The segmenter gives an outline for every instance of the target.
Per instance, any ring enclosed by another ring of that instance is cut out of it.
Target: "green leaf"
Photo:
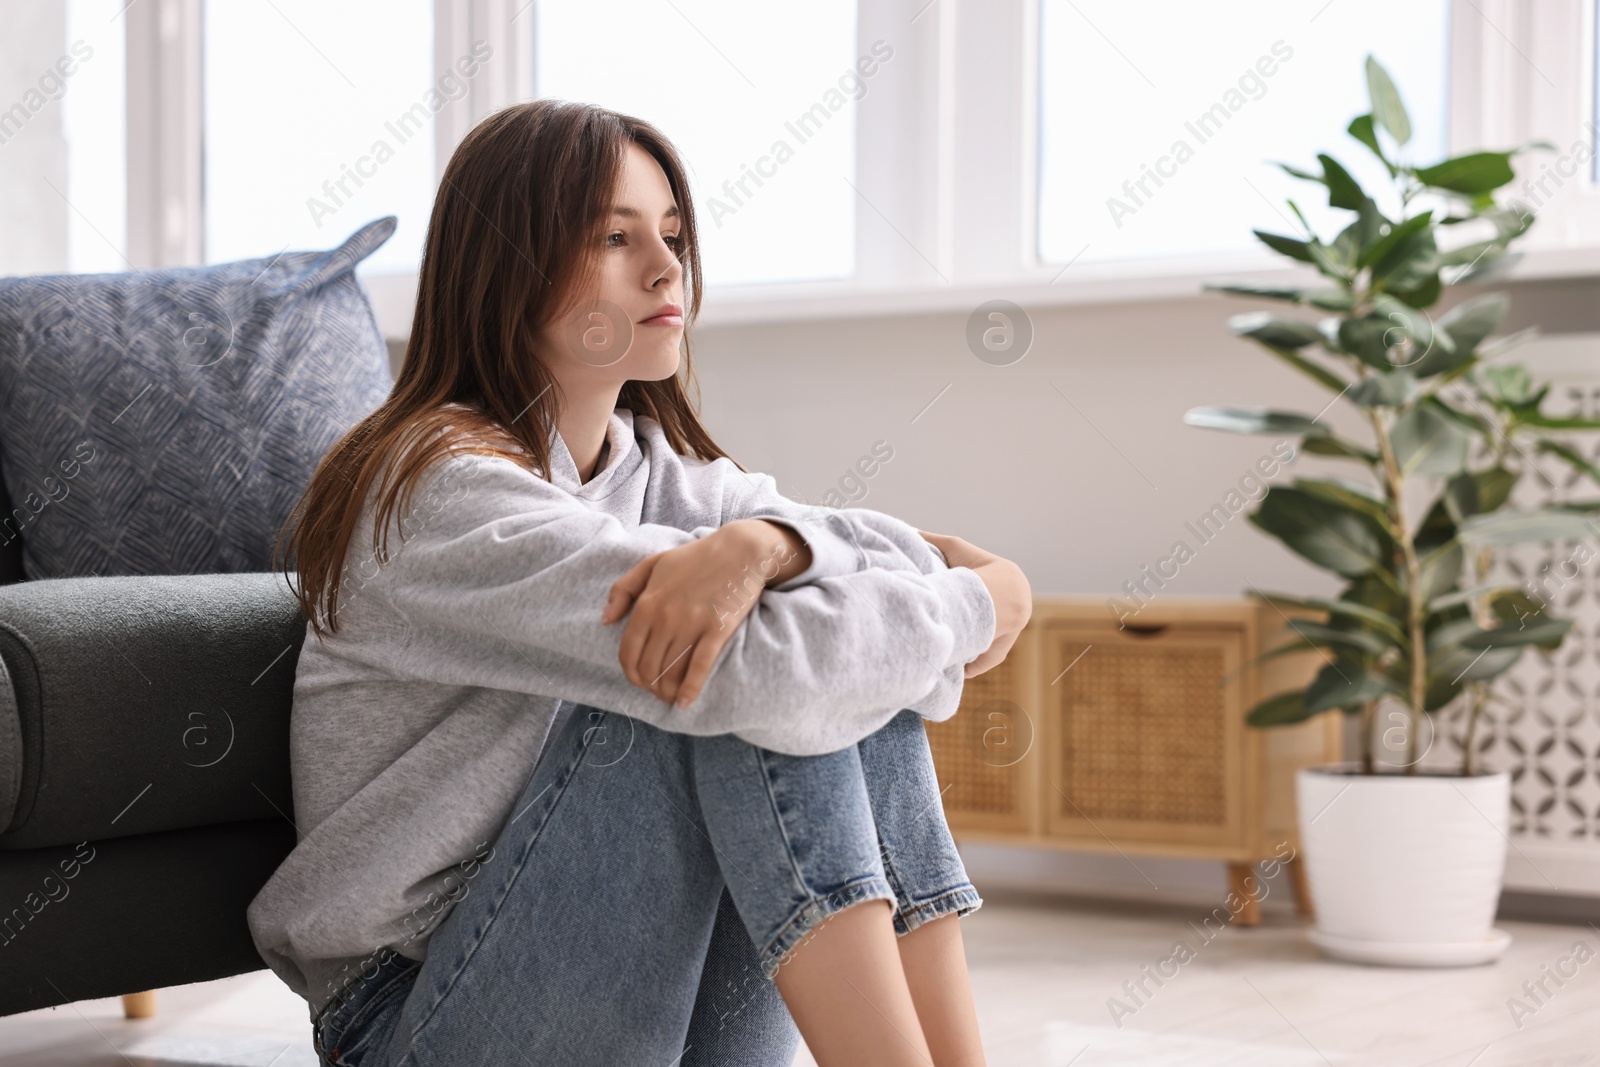
[[[1430,252],[1427,257],[1407,266],[1387,282],[1385,287],[1388,292],[1411,307],[1421,309],[1430,307],[1439,300],[1443,292],[1443,283],[1436,254]]]
[[[1398,620],[1407,616],[1407,601],[1402,590],[1398,589],[1392,578],[1380,579],[1372,574],[1349,580],[1337,596],[1340,601],[1362,605],[1375,610],[1387,617]]]
[[[1313,234],[1315,231],[1293,198],[1286,198],[1286,202],[1300,224],[1302,231],[1307,234]]]
[[[1329,257],[1346,270],[1353,271],[1363,246],[1362,229],[1359,219],[1345,227],[1328,247]]]
[[[1464,557],[1462,546],[1458,541],[1453,540],[1419,558],[1421,598],[1425,603],[1455,587],[1461,574]]]
[[[1573,626],[1573,620],[1549,617],[1542,617],[1529,622],[1499,627],[1492,630],[1483,630],[1460,639],[1462,647],[1475,648],[1512,647],[1534,645],[1550,649],[1557,648]]]
[[[1527,231],[1533,223],[1535,216],[1526,206],[1518,202],[1514,202],[1506,206],[1483,211],[1475,217],[1491,222],[1496,231],[1496,240],[1505,243]]]
[[[1430,407],[1420,405],[1402,413],[1395,421],[1390,432],[1395,459],[1403,474],[1453,475],[1464,467],[1467,461],[1470,438],[1461,428]]]
[[[1438,321],[1438,325],[1446,330],[1454,341],[1458,350],[1474,350],[1489,336],[1502,320],[1509,309],[1510,300],[1504,293],[1492,293],[1467,300],[1446,312]]]
[[[1427,553],[1455,540],[1457,527],[1441,500],[1436,500],[1414,533],[1414,547],[1419,554]]]
[[[1466,544],[1497,546],[1534,542],[1592,538],[1596,534],[1596,521],[1579,513],[1550,509],[1530,511],[1504,510],[1469,517],[1460,524],[1457,536]]]
[[[1356,302],[1354,295],[1347,289],[1337,286],[1326,286],[1312,290],[1307,293],[1305,303],[1320,309],[1334,311],[1347,311],[1353,308]]]
[[[1352,259],[1359,258],[1360,254],[1370,249],[1392,229],[1392,223],[1379,210],[1375,201],[1363,193],[1363,198],[1357,209],[1357,219],[1347,228],[1353,231],[1356,242],[1356,254]]]
[[[1385,275],[1392,266],[1386,269],[1383,263],[1402,243],[1428,228],[1432,218],[1432,211],[1425,211],[1392,226],[1388,233],[1384,235],[1367,249],[1358,262],[1358,266],[1367,266],[1377,264],[1374,268],[1375,277]],[[1396,261],[1405,258],[1401,256]]]
[[[1492,600],[1491,604],[1496,616],[1508,625],[1526,626],[1533,625],[1530,621],[1549,620],[1560,622],[1569,620],[1558,620],[1544,614],[1542,605],[1534,602],[1524,591],[1518,591]],[[1553,630],[1545,630],[1543,638],[1534,642],[1534,646],[1546,651],[1558,651],[1571,627],[1559,633]]]
[[[1352,402],[1363,407],[1399,407],[1411,401],[1416,396],[1417,384],[1413,375],[1407,369],[1397,369],[1389,372],[1381,371],[1372,374],[1354,384],[1345,396]]]
[[[1516,475],[1501,466],[1478,472],[1464,472],[1449,480],[1440,498],[1440,504],[1444,507],[1452,522],[1459,526],[1469,516],[1496,511],[1504,506],[1517,480]]]
[[[1320,432],[1323,428],[1312,418],[1298,413],[1267,410],[1210,406],[1190,409],[1184,416],[1185,423],[1196,427],[1236,433],[1251,434],[1296,435]]]
[[[1488,192],[1510,183],[1516,177],[1510,163],[1511,152],[1477,152],[1445,160],[1433,166],[1415,169],[1415,176],[1427,186],[1472,195]]]
[[[1485,394],[1494,402],[1505,407],[1520,407],[1528,405],[1535,397],[1535,388],[1531,374],[1524,366],[1517,364],[1485,367],[1481,374]]]
[[[1301,179],[1316,182],[1320,184],[1326,184],[1324,177],[1297,168],[1289,164],[1279,162],[1277,165],[1287,173],[1292,176]]]
[[[1278,318],[1266,312],[1250,312],[1232,316],[1228,321],[1228,328],[1237,335],[1248,337],[1264,344],[1284,348],[1295,349],[1320,342],[1323,335],[1312,325],[1298,320]]]
[[[1536,447],[1541,454],[1552,454],[1562,459],[1579,472],[1587,476],[1598,485],[1600,485],[1600,468],[1574,449],[1561,442],[1542,438],[1537,440]]]
[[[1545,416],[1537,411],[1531,412],[1518,412],[1518,420],[1525,424],[1545,429],[1560,430],[1589,430],[1600,429],[1600,420],[1577,417],[1566,417],[1562,418]]]
[[[1208,283],[1203,286],[1204,290],[1222,292],[1234,295],[1282,300],[1298,304],[1303,302],[1308,291],[1300,286],[1278,285],[1259,283]]]
[[[1334,708],[1361,704],[1397,692],[1397,688],[1386,676],[1362,667],[1349,660],[1337,659],[1332,663],[1325,665],[1305,691],[1305,706],[1309,714],[1313,714]]]
[[[1347,128],[1347,132],[1353,137],[1365,144],[1384,165],[1392,178],[1398,174],[1397,169],[1387,158],[1382,149],[1376,136],[1373,121],[1373,115],[1369,113],[1355,117]]]
[[[1459,347],[1453,352],[1436,346],[1408,364],[1408,368],[1419,379],[1431,378],[1467,370],[1478,364],[1479,358],[1473,351]]]
[[[1300,723],[1311,717],[1312,713],[1306,710],[1304,703],[1304,692],[1300,689],[1276,695],[1258,703],[1246,716],[1247,724],[1254,727],[1268,727]]]
[[[1441,348],[1448,352],[1455,349],[1454,343],[1447,331],[1436,326],[1426,313],[1389,294],[1380,294],[1373,299],[1374,309],[1390,321],[1392,331],[1388,338],[1391,347],[1399,343],[1399,338],[1410,338],[1414,349],[1422,349],[1421,353],[1412,352],[1404,365],[1409,365],[1419,361],[1435,348]]]
[[[1271,299],[1307,305],[1330,311],[1347,311],[1355,305],[1355,297],[1351,292],[1339,286],[1327,286],[1309,289],[1299,286],[1240,282],[1236,283],[1208,283],[1203,286],[1203,290],[1226,293],[1232,295]]]
[[[1289,257],[1307,263],[1312,263],[1311,243],[1300,239],[1258,230],[1253,230],[1254,235],[1271,249]]]
[[[1365,623],[1379,630],[1399,644],[1407,640],[1398,619],[1364,604],[1344,599],[1337,600],[1322,598],[1293,596],[1273,593],[1261,593],[1252,589],[1248,595],[1265,601],[1281,608],[1321,611]]]
[[[1352,244],[1348,242],[1341,247],[1327,246],[1314,242],[1308,248],[1312,263],[1323,276],[1336,279],[1347,286],[1353,284],[1355,270]]]
[[[1504,243],[1499,240],[1489,240],[1467,244],[1448,250],[1439,251],[1439,261],[1442,266],[1453,266],[1470,267],[1485,259],[1491,258],[1496,254],[1496,250],[1504,250]]]
[[[1308,620],[1294,619],[1289,622],[1289,628],[1310,641],[1326,644],[1343,645],[1375,656],[1381,655],[1395,645],[1368,631],[1339,628]]]
[[[1536,601],[1523,589],[1517,588],[1491,594],[1489,603],[1495,617],[1506,623],[1524,623],[1527,619],[1543,617],[1544,605]]]
[[[1508,277],[1513,269],[1523,258],[1522,252],[1493,251],[1461,270],[1447,268],[1441,273],[1447,275],[1446,280],[1451,284],[1479,284]]]
[[[1328,186],[1330,207],[1354,210],[1360,210],[1370,199],[1346,169],[1329,155],[1319,153],[1317,157],[1324,170],[1324,183]]]
[[[1465,643],[1484,632],[1472,619],[1468,618],[1437,627],[1427,638],[1428,678],[1447,687],[1466,682],[1486,680],[1497,676],[1514,665],[1524,651],[1524,647],[1508,645],[1487,649]]]
[[[1365,486],[1339,480],[1296,477],[1293,481],[1293,486],[1309,494],[1350,509],[1360,511],[1382,527],[1387,534],[1394,536],[1385,501]]]
[[[1344,352],[1355,356],[1363,362],[1380,370],[1391,370],[1394,365],[1389,359],[1388,352],[1392,340],[1399,340],[1390,332],[1394,329],[1393,322],[1374,314],[1355,318],[1346,318],[1339,322],[1336,334],[1339,346]]]
[[[1379,568],[1389,546],[1381,529],[1359,512],[1291,487],[1273,486],[1249,518],[1252,524],[1278,539],[1308,561],[1348,577],[1364,574]]]
[[[1445,609],[1469,604],[1483,596],[1493,597],[1500,594],[1520,592],[1520,587],[1491,584],[1447,592],[1428,601],[1427,606],[1429,612],[1436,612]]]
[[[1339,458],[1346,458],[1372,465],[1379,464],[1380,458],[1376,453],[1331,434],[1308,435],[1303,441],[1301,447],[1303,451],[1307,453]]]
[[[1412,135],[1408,116],[1398,91],[1388,73],[1370,53],[1365,63],[1368,92],[1372,110],[1372,118],[1393,137],[1397,145],[1405,145]]]

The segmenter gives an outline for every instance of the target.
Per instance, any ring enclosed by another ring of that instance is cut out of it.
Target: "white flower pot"
[[[1357,962],[1407,966],[1457,966],[1486,963],[1497,959],[1511,943],[1511,934],[1493,927],[1508,846],[1510,775],[1505,771],[1468,778],[1427,773],[1362,775],[1357,764],[1335,764],[1297,771],[1298,824],[1315,920],[1310,939],[1330,956]]]

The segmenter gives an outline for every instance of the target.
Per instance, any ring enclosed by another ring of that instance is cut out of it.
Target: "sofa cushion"
[[[296,831],[286,820],[273,818],[0,854],[0,981],[0,1016],[77,1001],[203,981],[260,970],[264,966],[244,918],[250,902],[296,844]],[[268,1057],[252,1060],[171,1054],[158,1059],[87,1055],[78,1062],[169,1064],[178,1062],[265,1063]],[[316,1063],[308,1044],[301,1059],[289,1055],[274,1062]],[[16,1063],[20,1049],[3,1060]],[[14,1026],[9,1032],[18,1040],[23,1033]]]
[[[24,575],[30,579],[98,575],[137,575],[269,571],[276,538],[323,455],[346,430],[380,404],[392,386],[387,350],[354,267],[390,236],[397,221],[391,215],[368,224],[334,250],[294,252],[218,265],[96,275],[47,275],[0,279],[0,464],[13,506],[0,523],[0,538],[22,537]]]
[[[0,588],[0,656],[7,682],[0,690],[0,784],[13,783],[0,797],[0,851],[52,846],[247,819],[293,819],[288,743],[293,680],[305,626],[282,572],[221,575],[141,576],[31,580]],[[16,741],[6,742],[6,706],[9,700]]]

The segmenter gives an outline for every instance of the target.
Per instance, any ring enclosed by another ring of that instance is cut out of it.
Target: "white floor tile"
[[[983,1034],[991,1067],[1558,1067],[1600,1067],[1600,955],[1589,961],[1531,1013],[1514,1019],[1508,1004],[1541,975],[1580,940],[1600,952],[1600,931],[1584,926],[1502,922],[1516,939],[1505,957],[1493,965],[1447,970],[1405,970],[1345,964],[1325,959],[1306,941],[1300,920],[1270,912],[1258,929],[1227,928],[1205,941],[1191,924],[1204,910],[987,892],[985,907],[961,922]],[[234,978],[162,990],[156,1019],[124,1021],[118,999],[90,1001],[0,1019],[0,1066],[15,1067],[315,1067],[305,1004],[266,970]],[[1196,955],[1158,986],[1148,978],[1136,1001],[1126,988],[1183,938]],[[1113,997],[1134,1010],[1114,1015],[1108,1003]],[[794,1067],[816,1067],[802,1047]]]

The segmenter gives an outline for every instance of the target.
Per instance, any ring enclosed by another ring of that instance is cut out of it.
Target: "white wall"
[[[696,335],[694,356],[706,420],[718,442],[749,469],[771,473],[790,496],[818,502],[877,440],[887,440],[895,451],[857,503],[895,515],[926,530],[955,534],[1018,562],[1038,595],[1114,592],[1183,538],[1197,551],[1160,596],[1239,596],[1249,589],[1330,593],[1335,584],[1237,516],[1204,546],[1184,526],[1225,496],[1274,439],[1243,437],[1189,428],[1181,420],[1187,408],[1204,404],[1278,407],[1316,413],[1330,395],[1225,329],[1228,315],[1266,305],[1210,295],[1184,300],[1061,307],[1032,311],[1036,337],[1027,356],[1009,368],[983,364],[965,346],[966,313],[702,328]],[[1212,904],[1228,889],[1221,863],[970,845],[962,848],[975,883]],[[1534,321],[1555,334],[1526,346],[1520,358],[1556,381],[1594,381],[1600,364],[1600,280],[1584,279],[1504,286],[1513,296],[1512,330]],[[1359,466],[1306,456],[1275,480],[1316,469],[1359,478]],[[1335,408],[1325,417],[1355,436],[1346,412]],[[1287,906],[1287,892],[1269,898],[1269,907]]]
[[[1207,403],[1271,404],[1317,411],[1327,394],[1227,335],[1222,322],[1232,308],[1221,300],[1199,300],[1052,309],[1032,314],[1037,333],[1031,350],[1019,363],[999,368],[980,361],[966,348],[964,314],[704,329],[697,337],[695,358],[708,422],[720,443],[749,468],[772,473],[790,496],[817,501],[881,438],[895,450],[858,504],[894,514],[926,530],[956,534],[1020,563],[1038,594],[1111,592],[1185,537],[1198,552],[1162,595],[1237,595],[1249,579],[1264,587],[1303,587],[1320,576],[1265,543],[1240,517],[1203,548],[1183,527],[1226,493],[1274,441],[1190,429],[1181,422],[1186,408]]]

